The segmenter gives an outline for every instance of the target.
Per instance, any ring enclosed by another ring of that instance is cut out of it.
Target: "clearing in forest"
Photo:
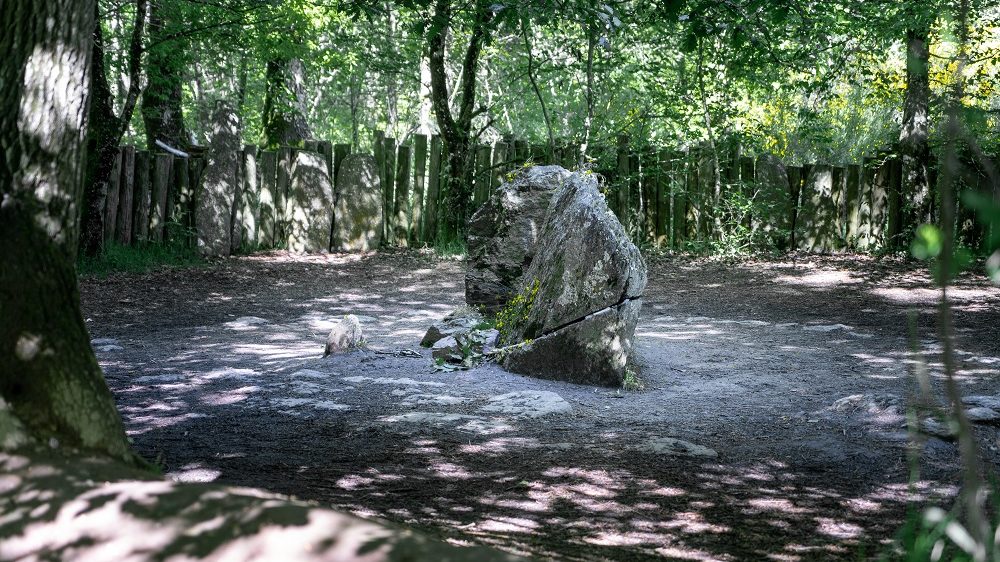
[[[492,363],[456,372],[436,371],[428,351],[417,346],[427,327],[463,303],[463,265],[457,261],[413,252],[299,257],[274,254],[228,260],[208,267],[82,279],[83,312],[99,359],[138,453],[160,459],[169,478],[261,487],[361,515],[397,521],[453,541],[492,544],[510,552],[566,560],[628,560],[652,556],[696,560],[856,558],[880,553],[904,520],[908,501],[950,504],[958,484],[959,460],[954,444],[938,437],[923,440],[919,481],[912,482],[907,456],[906,406],[913,388],[910,316],[913,312],[916,344],[936,375],[939,349],[933,328],[937,293],[927,275],[915,264],[855,256],[731,264],[689,259],[653,259],[636,339],[643,389],[632,391],[576,385],[509,374]],[[1000,309],[1000,290],[970,275],[953,287],[962,385],[967,395],[1000,395],[1000,338],[995,320]],[[322,359],[326,331],[345,314],[359,316],[370,348]],[[980,443],[996,443],[996,427],[979,424]],[[998,461],[995,446],[984,452]]]

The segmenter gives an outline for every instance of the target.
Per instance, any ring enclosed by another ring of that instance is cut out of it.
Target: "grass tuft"
[[[103,254],[96,257],[80,256],[77,269],[80,276],[105,277],[114,273],[142,273],[162,268],[185,267],[194,267],[204,265],[206,261],[197,253],[196,249],[178,244],[145,244],[134,246],[126,246],[118,244],[110,244],[105,247]]]

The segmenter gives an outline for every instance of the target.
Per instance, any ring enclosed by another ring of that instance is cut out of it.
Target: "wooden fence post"
[[[625,228],[626,233],[631,234],[630,222],[629,218],[630,202],[629,197],[630,193],[629,184],[631,160],[629,156],[629,137],[626,135],[619,135],[617,149],[617,172],[615,180],[615,190],[616,192],[615,203],[613,210]]]
[[[331,184],[335,183],[334,166],[334,151],[333,144],[329,141],[321,141],[317,143],[317,150],[323,157],[326,161],[328,174],[331,179]]]
[[[796,229],[796,237],[798,248],[812,252],[828,252],[839,248],[839,222],[841,197],[835,193],[834,171],[829,165],[818,164],[810,166],[803,182],[800,208],[798,214]]]
[[[394,197],[395,231],[395,237],[396,245],[400,247],[407,247],[409,242],[409,232],[410,226],[408,218],[409,213],[411,149],[410,145],[404,144],[399,146],[396,172],[395,175],[396,181]]]
[[[521,140],[514,140],[515,154],[514,163],[515,167],[520,167],[530,159],[531,152],[527,141]]]
[[[754,221],[753,212],[756,178],[755,161],[753,157],[747,156],[741,156],[739,163],[739,179],[741,192],[748,206],[748,208],[743,219],[743,226],[751,230]]]
[[[146,151],[140,151],[136,153],[135,168],[135,182],[134,211],[132,224],[133,234],[132,239],[138,243],[147,243],[149,236],[150,213],[151,201],[150,172],[150,153]]]
[[[277,165],[275,189],[275,226],[274,243],[278,248],[287,244],[287,223],[289,219],[287,211],[288,203],[288,193],[291,175],[292,163],[294,162],[293,151],[290,147],[280,147],[277,151]]]
[[[183,240],[184,244],[189,247],[195,245],[197,237],[195,230],[195,209],[194,194],[197,186],[192,185],[189,167],[198,166],[185,157],[174,157],[172,174],[173,180],[168,197],[169,220],[167,226],[167,237],[170,241]]]
[[[671,222],[670,199],[670,178],[672,162],[670,151],[666,149],[660,149],[658,159],[658,171],[655,190],[656,217],[655,240],[656,246],[661,248],[670,245]]]
[[[706,142],[699,147],[698,156],[698,192],[699,222],[698,226],[700,239],[707,241],[713,240],[720,234],[715,231],[714,218],[718,211],[715,187],[715,171],[713,167],[719,165],[718,161],[713,163],[713,158],[717,158],[717,152],[713,152]]]
[[[889,211],[889,187],[891,171],[891,165],[887,159],[880,157],[871,186],[870,244],[869,249],[885,246],[886,241],[885,235]]]
[[[673,247],[678,250],[687,238],[688,227],[686,223],[688,215],[687,179],[690,159],[687,151],[676,155],[672,165],[673,171],[671,179],[671,191],[672,233]]]
[[[862,166],[853,164],[847,166],[846,177],[845,200],[846,215],[845,224],[845,240],[847,248],[856,249],[858,246],[858,240],[860,233],[861,216],[860,215],[861,205],[860,205]]]
[[[438,228],[437,223],[440,193],[441,171],[441,139],[439,135],[433,135],[431,140],[427,191],[425,207],[423,233],[423,240],[433,243],[437,241]]]
[[[536,165],[543,165],[547,163],[547,147],[544,145],[535,143],[530,145],[530,160]]]
[[[639,240],[645,242],[655,243],[657,239],[657,179],[658,171],[657,154],[654,149],[648,148],[641,155],[641,183],[640,187],[642,196],[641,213],[642,223]]]
[[[411,240],[417,243],[424,241],[423,224],[423,214],[426,186],[426,171],[428,144],[428,135],[415,135],[414,142],[414,190],[410,216]]]
[[[276,227],[277,217],[277,153],[273,151],[263,151],[261,155],[261,172],[259,206],[259,243],[261,248],[273,248],[277,239]]]
[[[257,228],[258,228],[260,203],[260,184],[258,162],[258,148],[254,145],[245,145],[243,152],[243,201],[240,225],[241,231],[242,249],[250,251],[256,249],[259,243]]]
[[[344,159],[351,154],[351,144],[338,144],[334,146],[332,178],[333,183],[336,193],[336,184],[340,169]]]
[[[686,228],[685,236],[687,240],[701,240],[702,234],[701,224],[703,220],[700,173],[701,173],[700,156],[701,151],[699,147],[692,147],[687,154],[685,188],[687,205]]]
[[[505,174],[508,167],[508,144],[502,141],[496,143],[493,148],[493,158],[492,163],[493,167],[491,175],[490,186],[491,193],[506,181]]]
[[[797,231],[800,229],[798,224],[800,203],[802,195],[802,187],[803,183],[811,172],[811,166],[807,164],[802,166],[788,168],[789,187],[790,199],[791,201],[789,222],[791,235],[789,247],[793,249],[798,247],[798,242]]]
[[[134,146],[130,145],[122,148],[121,153],[121,164],[119,188],[119,207],[117,213],[116,235],[118,243],[129,246],[132,242],[132,227],[134,200],[135,161],[136,151]]]
[[[385,244],[392,245],[395,238],[396,216],[394,210],[394,197],[397,147],[395,138],[385,137],[383,143],[384,173],[382,186],[383,190],[383,202],[384,230],[382,239]]]
[[[168,194],[170,187],[173,156],[165,153],[155,154],[152,182],[152,196],[149,231],[152,242],[160,243],[164,242],[164,230],[167,219],[167,212]]]
[[[836,213],[833,217],[833,231],[837,234],[833,239],[833,244],[830,250],[843,250],[846,246],[846,168],[841,166],[834,166],[832,169],[832,190],[831,194],[833,209]]]
[[[886,244],[892,248],[900,247],[903,236],[902,187],[902,164],[901,159],[895,157],[889,160],[889,177],[887,210],[888,214]]]
[[[121,149],[119,149],[115,157],[111,174],[109,178],[106,195],[104,213],[104,241],[110,242],[115,240],[116,227],[119,204],[120,177],[122,160]]]
[[[477,211],[485,202],[488,197],[490,192],[492,156],[490,146],[486,145],[479,145],[476,150],[474,185],[473,213]]]

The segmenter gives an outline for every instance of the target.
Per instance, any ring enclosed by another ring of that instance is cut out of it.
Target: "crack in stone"
[[[593,316],[614,308],[620,307],[629,301],[642,300],[642,295],[635,297],[624,297],[614,304],[598,310],[571,321],[566,322],[552,329],[538,335],[534,339],[539,339],[551,335],[571,326],[580,323]],[[625,293],[628,294],[627,287]]]

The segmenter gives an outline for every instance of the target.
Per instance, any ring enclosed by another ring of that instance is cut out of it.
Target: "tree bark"
[[[522,36],[524,41],[527,58],[527,74],[534,93],[539,102],[547,132],[549,156],[551,158],[556,149],[554,131],[544,98],[540,90],[535,72],[533,49],[529,34],[529,21],[526,17],[522,22]]]
[[[712,194],[713,202],[713,235],[717,241],[722,236],[721,183],[721,175],[717,144],[707,99],[706,89],[704,83],[704,55],[702,42],[699,38],[698,47],[698,67],[697,78],[704,123],[706,129],[711,157],[711,166],[713,177],[713,190]]]
[[[0,83],[5,84],[0,102],[0,255],[4,255],[4,266],[0,268],[0,409],[0,416],[13,416],[36,442],[101,451],[124,460],[134,460],[110,393],[92,351],[80,308],[74,267],[88,107],[95,8],[93,0],[6,0],[0,9],[5,33],[0,36]],[[0,435],[0,448],[15,444],[7,435]]]
[[[587,111],[584,124],[584,128],[583,143],[581,144],[579,158],[579,166],[582,168],[585,164],[591,138],[595,109],[594,89],[595,85],[595,74],[594,69],[595,49],[597,42],[597,30],[595,25],[591,23],[586,23],[588,45],[586,59],[586,96],[585,96]]]
[[[431,78],[431,101],[447,155],[448,169],[444,202],[449,212],[443,213],[442,227],[444,236],[450,238],[462,238],[470,212],[473,172],[471,164],[472,144],[471,128],[473,119],[485,110],[474,110],[477,83],[476,74],[482,49],[490,40],[490,26],[494,15],[489,1],[477,0],[468,44],[465,51],[458,90],[460,94],[458,116],[453,115],[448,90],[446,65],[447,55],[447,36],[452,23],[453,13],[451,0],[436,0],[434,12],[428,35],[428,53]]]
[[[95,6],[95,15],[93,39],[91,84],[91,104],[88,119],[88,155],[84,178],[83,210],[80,237],[80,251],[87,256],[96,256],[102,252],[104,240],[104,210],[107,192],[120,142],[132,117],[139,91],[142,46],[147,0],[138,0],[129,53],[129,85],[123,105],[121,116],[115,114],[113,99],[104,62],[105,50],[99,7]]]
[[[903,200],[907,202],[905,213],[905,232],[912,232],[915,227],[922,223],[931,221],[931,200],[928,173],[930,162],[930,152],[928,143],[930,90],[929,85],[929,28],[925,26],[918,29],[907,30],[907,54],[906,65],[907,83],[899,141],[902,162],[903,184]],[[898,244],[903,241],[893,241]]]
[[[153,0],[150,5],[149,30],[151,47],[148,51],[146,65],[148,83],[142,95],[141,109],[147,137],[147,147],[151,150],[156,150],[156,141],[159,140],[179,150],[186,150],[191,142],[184,121],[182,104],[183,100],[183,81],[182,72],[187,62],[187,56],[179,40],[171,40],[167,27],[168,21],[164,12],[162,0]]]
[[[306,118],[305,79],[305,67],[300,59],[292,58],[268,61],[266,71],[266,87],[263,117],[266,144],[271,147],[296,145],[311,137],[312,133]]]

